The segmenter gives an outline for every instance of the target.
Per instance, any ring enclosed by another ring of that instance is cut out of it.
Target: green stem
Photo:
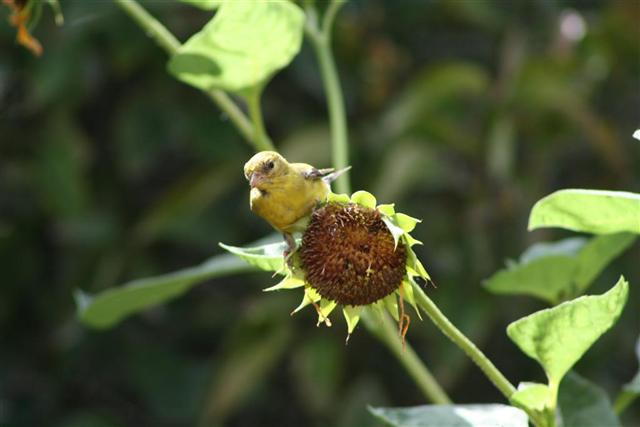
[[[615,401],[614,406],[615,414],[619,415],[638,397],[638,393],[630,392],[626,391],[622,391],[618,396]]]
[[[261,107],[261,102],[262,86],[254,88],[246,94],[245,99],[247,103],[249,114],[253,123],[253,129],[254,131],[253,140],[259,150],[273,150],[273,147],[265,129]]]
[[[139,4],[134,0],[114,0],[116,4],[122,8],[145,32],[151,38],[171,56],[176,53],[180,46],[180,42],[169,32],[167,28],[163,25]]]
[[[333,166],[337,169],[349,166],[348,147],[348,137],[344,99],[331,49],[331,31],[334,18],[339,8],[345,1],[339,0],[333,0],[329,5],[322,24],[322,33],[318,28],[317,17],[314,9],[307,9],[307,20],[305,30],[313,48],[320,66],[320,70],[326,95],[331,129]],[[341,193],[350,193],[350,187],[349,174],[345,174],[336,180],[336,192]]]
[[[138,3],[134,0],[114,0],[116,4],[136,22],[145,32],[150,37],[170,56],[174,55],[180,47],[180,43],[171,32]],[[254,140],[254,131],[251,122],[239,107],[224,91],[212,89],[214,90],[203,91],[227,116],[243,137],[258,151],[265,148],[265,140],[269,147],[272,147],[272,143],[267,137],[261,144]]]
[[[439,309],[431,299],[420,289],[415,287],[415,294],[416,302],[421,309],[427,314],[434,323],[445,335],[465,352],[507,399],[516,391],[515,388],[493,364],[462,332],[457,329]]]
[[[361,319],[368,330],[375,336],[383,342],[402,364],[425,396],[429,401],[438,404],[450,404],[451,400],[431,373],[408,344],[403,345],[396,326],[389,317],[388,315],[380,316],[372,316],[366,310],[361,313]]]

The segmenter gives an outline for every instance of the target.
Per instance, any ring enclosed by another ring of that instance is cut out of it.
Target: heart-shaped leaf
[[[510,324],[507,329],[507,334],[519,347],[526,354],[540,363],[544,369],[549,380],[549,384],[552,389],[557,388],[562,378],[598,338],[616,322],[626,302],[628,293],[628,282],[621,276],[616,285],[603,295],[593,296],[584,296],[549,309],[540,311],[518,320]]]

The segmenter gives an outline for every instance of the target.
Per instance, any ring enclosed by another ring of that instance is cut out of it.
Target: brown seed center
[[[346,204],[329,203],[315,211],[303,236],[300,252],[302,266],[305,272],[305,279],[322,297],[340,304],[356,306],[370,304],[394,292],[400,285],[405,273],[406,251],[404,245],[400,243],[394,249],[394,239],[377,210],[350,203]]]

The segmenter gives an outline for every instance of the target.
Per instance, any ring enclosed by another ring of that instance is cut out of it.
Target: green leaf
[[[529,295],[546,301],[553,305],[565,299],[570,299],[583,293],[610,261],[631,245],[635,239],[634,235],[627,233],[614,234],[597,236],[589,240],[582,238],[571,238],[551,243],[539,243],[532,246],[521,255],[519,263],[511,263],[507,268],[496,273],[483,283],[489,291],[499,294]]]
[[[203,29],[188,40],[169,61],[168,70],[179,80],[203,90],[218,89],[239,92],[265,84],[274,73],[288,65],[299,51],[301,46],[304,22],[304,12],[291,1],[280,0],[278,1],[227,1],[223,3],[214,17]]]
[[[557,386],[564,375],[582,356],[595,341],[616,322],[626,302],[628,293],[628,282],[621,276],[616,285],[605,294],[597,296],[585,296],[562,304],[553,308],[539,311],[510,324],[507,328],[507,334],[525,354],[539,362],[545,370],[552,388]]]
[[[578,270],[575,277],[576,290],[575,294],[581,294],[593,282],[609,263],[627,249],[636,239],[635,235],[628,233],[618,233],[598,236],[591,239],[582,249],[577,256]]]
[[[570,372],[563,380],[560,387],[558,400],[563,422],[563,427],[619,427],[621,424],[614,412],[610,401],[604,390],[573,372]]]
[[[204,10],[213,10],[220,6],[224,0],[178,0],[184,3],[197,7]]]
[[[214,256],[198,266],[180,270],[164,275],[130,281],[119,287],[112,288],[95,295],[90,295],[78,290],[74,295],[77,307],[78,315],[82,323],[93,328],[104,329],[114,326],[126,317],[153,306],[169,301],[184,293],[196,284],[208,279],[254,270],[241,260],[231,255],[226,254]]]
[[[281,271],[283,267],[283,253],[287,246],[285,242],[279,242],[253,247],[246,247],[246,248],[231,246],[219,243],[220,247],[239,257],[251,265],[266,271]]]
[[[574,258],[564,256],[547,256],[522,265],[518,265],[498,272],[484,282],[486,289],[497,294],[527,295],[542,299],[553,305],[559,301],[570,285],[576,267]]]
[[[596,234],[605,234],[629,231],[640,235],[640,194],[626,192],[593,190],[568,189],[558,191],[538,201],[533,207],[529,220],[529,230],[548,227],[557,227]]]
[[[520,383],[518,386],[518,390],[509,397],[510,402],[516,406],[523,408],[528,408],[534,411],[543,412],[551,403],[552,393],[548,386],[544,384],[534,383]]]
[[[511,427],[528,427],[528,417],[522,410],[510,406],[499,404],[470,404],[468,405],[427,405],[404,408],[377,408],[369,407],[369,411],[377,418],[391,426],[398,427],[484,427],[490,426]]]

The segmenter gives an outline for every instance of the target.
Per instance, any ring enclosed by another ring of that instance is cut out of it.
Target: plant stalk
[[[256,87],[258,88],[253,88],[246,94],[245,98],[248,107],[249,115],[253,123],[253,131],[254,129],[253,141],[260,151],[265,150],[273,150],[273,147],[270,141],[265,128],[263,118],[261,107],[261,101],[262,87]]]
[[[150,37],[170,56],[174,55],[182,45],[167,28],[155,18],[135,0],[114,0],[116,4],[136,22],[145,32]],[[252,145],[256,151],[267,149],[273,149],[273,145],[267,136],[261,143],[254,139],[254,131],[252,123],[246,115],[238,106],[224,91],[213,89],[211,90],[203,91],[229,118],[232,123],[237,129],[244,139]]]
[[[428,315],[433,322],[441,331],[446,336],[464,351],[508,400],[516,389],[485,355],[459,330],[455,327],[428,296],[418,287],[414,287],[414,292],[417,305]]]
[[[328,7],[324,17],[321,33],[318,28],[317,17],[314,9],[307,9],[307,21],[305,29],[318,61],[327,100],[327,107],[329,114],[332,144],[332,156],[334,168],[339,169],[349,166],[348,139],[348,134],[343,93],[341,88],[335,63],[331,49],[331,31],[334,18],[339,8],[345,1],[339,0],[333,0]],[[350,193],[350,188],[349,174],[343,174],[335,183],[337,193]]]
[[[423,363],[412,348],[406,342],[404,345],[398,333],[397,327],[392,321],[388,315],[379,316],[373,316],[365,309],[361,315],[361,319],[368,330],[388,347],[389,349],[405,368],[418,387],[423,393],[427,400],[436,404],[448,404],[452,403],[449,397],[428,369]]]

